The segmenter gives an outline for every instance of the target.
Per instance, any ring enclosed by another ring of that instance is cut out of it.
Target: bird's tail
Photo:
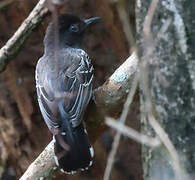
[[[60,166],[61,170],[61,171],[74,174],[78,169],[84,170],[89,168],[88,167],[92,165],[92,159],[94,154],[92,146],[90,144],[86,129],[84,127],[82,123],[78,126],[74,128],[71,125],[70,121],[68,120],[67,115],[64,110],[62,104],[59,104],[59,106],[60,116],[62,124],[60,128],[60,130],[58,134],[54,136],[55,142],[55,158],[56,164]]]

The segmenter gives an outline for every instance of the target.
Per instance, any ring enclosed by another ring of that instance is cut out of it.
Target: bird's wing
[[[85,56],[80,56],[80,61],[78,66],[73,65],[67,70],[65,74],[65,78],[62,78],[63,81],[62,86],[66,88],[61,91],[66,92],[68,92],[69,95],[64,99],[64,108],[65,112],[69,115],[71,122],[73,126],[74,127],[78,126],[81,122],[83,113],[87,105],[88,104],[92,94],[92,86],[93,76],[94,70],[92,65],[90,62],[89,58],[85,53]]]
[[[71,123],[73,127],[77,126],[81,123],[83,114],[86,107],[90,99],[92,94],[93,68],[92,64],[90,62],[89,58],[86,53],[79,56],[74,56],[74,60],[72,56],[72,62],[68,67],[60,68],[58,76],[52,75],[52,73],[44,70],[44,66],[42,65],[41,60],[38,64],[36,70],[36,83],[38,98],[40,109],[44,119],[50,130],[55,135],[55,129],[61,125],[61,120],[59,117],[59,101],[63,102],[63,108],[66,114],[68,119]],[[79,63],[73,63],[77,61]]]

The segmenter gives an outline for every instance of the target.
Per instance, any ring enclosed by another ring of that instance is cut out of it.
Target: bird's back
[[[61,50],[58,57],[58,63],[56,67],[54,61],[55,56],[49,54],[42,57],[39,61],[36,68],[36,77],[38,100],[41,112],[46,123],[52,133],[53,133],[55,141],[55,147],[56,161],[65,172],[73,172],[79,169],[84,169],[92,164],[92,148],[89,142],[88,136],[83,126],[82,121],[84,111],[91,97],[92,91],[93,69],[88,56],[83,50],[70,48],[69,49]]]

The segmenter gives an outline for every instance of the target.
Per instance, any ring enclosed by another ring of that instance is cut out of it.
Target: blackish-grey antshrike
[[[99,21],[100,17],[89,18],[91,19],[82,20],[76,16],[68,14],[63,14],[58,17],[58,24],[51,22],[48,26],[44,40],[44,55],[39,60],[36,67],[36,83],[39,106],[43,117],[50,131],[52,132],[55,149],[55,158],[56,164],[60,166],[61,171],[74,174],[79,169],[83,170],[88,169],[88,167],[92,165],[92,159],[94,155],[93,148],[91,147],[87,133],[82,121],[84,112],[92,95],[92,87],[94,74],[94,70],[89,57],[85,51],[81,47],[81,46],[85,31],[89,25],[93,24]]]

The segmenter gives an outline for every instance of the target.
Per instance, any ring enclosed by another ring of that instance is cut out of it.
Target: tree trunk
[[[195,102],[195,64],[193,60],[195,56],[193,49],[195,35],[191,34],[194,32],[193,24],[195,1],[169,0],[164,1],[159,1],[152,20],[151,29],[153,40],[158,41],[155,46],[155,54],[152,59],[142,59],[145,55],[141,52],[141,61],[148,61],[148,68],[149,86],[153,104],[157,113],[158,120],[168,135],[179,155],[180,159],[180,164],[187,173],[192,175],[192,174],[195,169]],[[162,147],[154,149],[143,147],[142,150],[143,159],[144,179],[172,180],[175,179],[168,152]],[[138,0],[136,6],[137,29],[139,49],[143,52],[144,47],[143,42],[143,24],[151,2],[143,0]],[[142,120],[143,124],[142,128],[145,133],[152,135],[154,133],[142,116]],[[163,32],[158,40],[157,34],[159,33],[168,21],[171,21],[165,32]],[[144,104],[145,98],[143,98],[142,106]],[[141,108],[143,114],[143,108]]]

